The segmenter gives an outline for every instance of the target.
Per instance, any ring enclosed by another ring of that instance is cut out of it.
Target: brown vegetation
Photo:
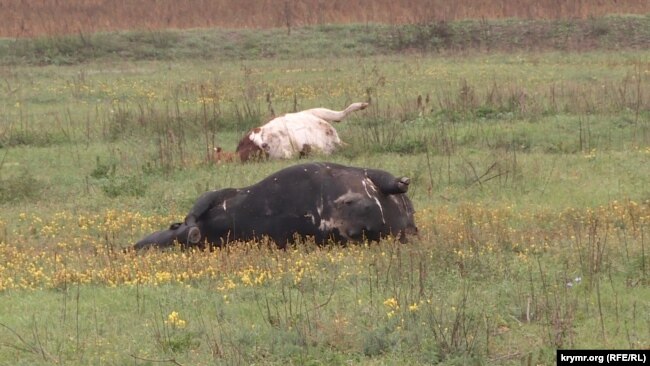
[[[481,1],[471,0],[403,0],[399,1],[385,0],[146,0],[41,0],[37,1],[19,0],[0,0],[0,37],[26,37],[130,29],[197,28],[205,27],[254,28],[287,27],[331,23],[362,23],[371,22],[396,24],[467,19],[484,19],[511,18],[534,19],[584,18],[602,16],[608,14],[650,14],[650,3],[646,0],[496,0]]]
[[[217,164],[233,163],[239,161],[239,158],[235,152],[224,151],[222,147],[214,147],[213,152],[212,161]]]

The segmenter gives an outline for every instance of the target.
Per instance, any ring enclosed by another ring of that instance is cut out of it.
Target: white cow
[[[299,154],[306,154],[314,150],[326,155],[330,154],[343,144],[339,137],[337,131],[329,122],[341,122],[349,113],[367,108],[368,103],[358,102],[352,104],[342,111],[335,111],[324,108],[315,108],[293,113],[289,113],[273,119],[267,123],[248,132],[242,139],[237,147],[237,151],[242,161],[246,161],[258,154],[277,159],[286,159],[294,157]]]

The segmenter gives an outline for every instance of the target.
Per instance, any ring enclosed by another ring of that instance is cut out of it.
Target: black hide
[[[312,237],[319,245],[329,242],[346,243],[352,241],[377,240],[390,234],[405,243],[408,234],[417,233],[413,215],[414,211],[412,203],[406,194],[410,180],[405,177],[397,178],[386,171],[351,167],[330,163],[307,163],[285,168],[248,187],[237,189],[230,188],[204,193],[196,202],[183,223],[174,223],[169,229],[156,232],[140,240],[133,248],[141,249],[153,246],[163,247],[172,246],[175,241],[184,246],[220,246],[234,240],[252,240],[267,236],[281,248],[292,242],[298,237]],[[188,240],[192,226],[194,231]]]

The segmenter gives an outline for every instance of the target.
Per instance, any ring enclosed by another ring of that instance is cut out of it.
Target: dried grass
[[[333,23],[385,23],[396,24],[467,19],[491,19],[510,18],[533,19],[565,19],[598,17],[610,14],[650,14],[650,3],[646,0],[491,0],[487,1],[465,0],[404,0],[400,1],[382,0],[336,0],[332,1],[316,0],[113,0],[50,0],[30,1],[0,0],[0,37],[26,37],[132,29],[197,28],[208,27],[237,28],[259,28],[288,27]]]

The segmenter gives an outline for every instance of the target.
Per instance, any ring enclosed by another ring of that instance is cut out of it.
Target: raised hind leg
[[[212,208],[223,203],[227,199],[233,196],[237,193],[236,189],[229,188],[220,190],[207,192],[199,197],[186,217],[185,216],[184,224],[188,226],[187,240],[188,244],[197,244],[201,239],[202,235],[198,226],[197,222],[201,220],[206,213]]]
[[[366,175],[379,189],[383,193],[387,195],[396,194],[407,193],[410,182],[410,178],[406,177],[401,177],[397,178],[391,174],[387,172],[381,170],[369,169],[364,169]]]

